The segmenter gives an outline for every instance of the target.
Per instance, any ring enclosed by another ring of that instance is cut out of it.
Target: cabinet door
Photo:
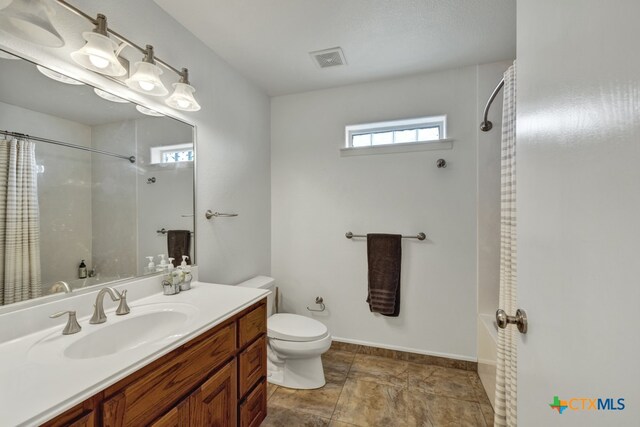
[[[266,376],[267,372],[266,337],[262,336],[241,353],[238,358],[239,364],[239,397],[242,398],[262,377]]]
[[[152,427],[184,427],[189,425],[189,397],[180,403],[163,416],[150,425]]]
[[[234,359],[217,372],[192,394],[190,398],[190,425],[196,427],[236,427],[237,423],[237,380],[236,361]]]

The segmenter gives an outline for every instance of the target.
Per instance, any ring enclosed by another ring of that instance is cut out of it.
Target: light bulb
[[[190,102],[186,100],[181,99],[177,101],[177,105],[181,108],[188,108],[191,104]]]
[[[95,55],[89,55],[89,59],[92,64],[96,67],[102,69],[103,69],[107,68],[110,64],[109,60],[106,59]]]
[[[146,81],[142,80],[138,82],[138,83],[141,89],[146,90],[144,91],[149,91],[153,90],[155,86],[154,85],[153,83]]]

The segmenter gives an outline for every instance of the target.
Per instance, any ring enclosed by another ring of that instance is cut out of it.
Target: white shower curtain
[[[40,279],[39,209],[37,195],[37,175],[34,143],[23,139],[5,139],[0,141],[0,306],[41,296]]]
[[[502,128],[501,171],[501,232],[499,308],[503,309],[507,314],[513,315],[517,309],[516,296],[517,283],[516,208],[516,62],[504,74],[504,92]],[[499,329],[498,334],[497,365],[494,425],[499,426],[517,426],[517,331],[515,327],[510,326],[505,329]]]

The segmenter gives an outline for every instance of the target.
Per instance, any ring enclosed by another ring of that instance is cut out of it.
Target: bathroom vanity
[[[110,302],[106,323],[99,325],[88,325],[88,313],[98,290],[55,302],[50,305],[78,308],[82,331],[72,335],[62,335],[63,319],[49,320],[59,325],[8,340],[5,332],[0,349],[1,369],[0,410],[7,425],[84,426],[258,426],[266,416],[266,291],[195,282],[191,290],[174,296],[161,295],[157,276],[115,287],[129,290],[131,313],[125,316],[114,315],[115,303]],[[18,311],[0,316],[7,322],[19,322],[22,314]],[[48,318],[40,305],[30,309],[40,313]]]

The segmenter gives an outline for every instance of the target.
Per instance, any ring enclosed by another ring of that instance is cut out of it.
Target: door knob
[[[516,324],[519,332],[526,334],[528,325],[526,313],[523,309],[518,309],[515,316],[511,316],[507,315],[505,311],[499,308],[496,312],[496,320],[497,324],[501,329],[505,329],[509,324]]]

